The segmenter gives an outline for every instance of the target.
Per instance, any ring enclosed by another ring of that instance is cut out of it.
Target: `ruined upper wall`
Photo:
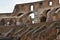
[[[16,4],[15,9],[14,7],[13,15],[15,15],[19,13],[26,13],[30,12],[30,6],[33,5],[34,7],[34,11],[36,11],[42,8],[53,7],[54,6],[58,6],[59,4],[59,0],[46,0],[42,1],[34,2],[22,4]],[[52,6],[49,5],[50,2],[52,2]]]
[[[43,7],[41,8],[50,7],[59,5],[59,0],[45,0],[42,4],[41,6]],[[52,6],[49,5],[50,2],[52,2]]]
[[[39,9],[39,3],[44,1],[38,1],[40,2],[35,2],[22,4],[16,4],[15,9],[14,7],[13,15],[15,15],[19,13],[27,13],[31,12],[30,8],[32,4],[34,7],[34,11],[35,9],[36,8],[36,11],[38,7]],[[35,6],[36,4],[36,7]]]
[[[20,13],[25,12],[27,11],[28,13],[29,11],[30,4],[17,4],[15,7],[13,12],[16,13],[22,12]]]

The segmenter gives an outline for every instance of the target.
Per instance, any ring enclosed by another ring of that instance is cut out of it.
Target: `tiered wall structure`
[[[2,13],[0,15],[0,38],[3,39],[12,40],[10,39],[15,40],[60,40],[58,37],[60,34],[59,29],[60,31],[60,9],[59,0],[46,0],[42,1],[35,2],[20,4],[16,4],[16,5],[12,13],[4,13],[6,14]],[[35,17],[32,19],[30,15],[32,14],[33,13]],[[31,9],[32,6],[33,9]],[[34,22],[35,23],[32,22],[33,20]]]

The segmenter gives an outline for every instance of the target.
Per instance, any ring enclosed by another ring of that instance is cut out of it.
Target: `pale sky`
[[[9,13],[13,11],[14,7],[16,4],[27,3],[28,2],[29,3],[30,2],[41,1],[43,0],[1,0],[0,3],[0,13]]]

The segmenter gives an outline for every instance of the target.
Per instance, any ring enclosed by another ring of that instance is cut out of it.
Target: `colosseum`
[[[0,13],[0,40],[60,40],[60,5],[59,0],[45,0],[41,1],[33,2],[30,3],[16,4],[12,13]],[[31,14],[34,14],[34,18],[31,17]]]

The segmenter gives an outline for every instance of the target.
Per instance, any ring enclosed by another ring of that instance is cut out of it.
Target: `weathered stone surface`
[[[46,0],[42,1],[35,2],[20,4],[16,4],[14,9],[12,13],[5,13],[7,14],[1,13],[0,16],[0,35],[3,39],[1,40],[4,40],[4,38],[9,37],[13,37],[13,40],[56,40],[56,38],[60,35],[58,35],[60,32],[57,33],[57,29],[58,30],[56,27],[58,26],[60,29],[60,8],[59,1],[57,0]],[[30,15],[31,14],[33,13],[35,17],[32,19]],[[52,2],[52,6],[49,5],[49,2]],[[33,6],[33,10],[31,12],[31,6]],[[11,40],[7,38],[6,40]],[[34,23],[31,22],[34,21]]]

